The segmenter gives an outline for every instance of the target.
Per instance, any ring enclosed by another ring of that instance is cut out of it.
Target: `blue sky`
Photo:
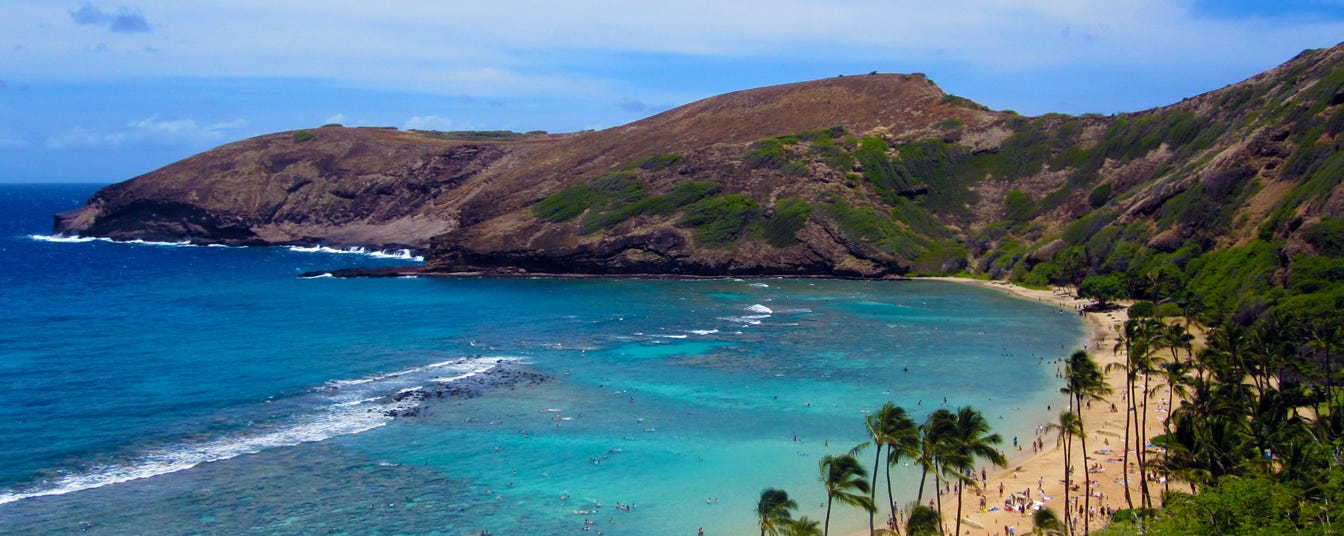
[[[866,72],[923,72],[947,91],[998,109],[1029,114],[1139,111],[1234,83],[1286,61],[1304,49],[1330,47],[1344,39],[1344,0],[1125,0],[865,0],[814,2],[791,0],[684,0],[654,3],[597,0],[457,2],[438,0],[358,2],[322,0],[103,0],[95,1],[7,0],[0,14],[0,182],[118,182],[222,144],[255,135],[326,124],[455,130],[572,131],[616,126],[706,97],[741,89]]]

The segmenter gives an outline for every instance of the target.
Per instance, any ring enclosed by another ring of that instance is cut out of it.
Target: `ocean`
[[[844,453],[865,439],[864,415],[891,400],[919,419],[938,407],[976,406],[988,417],[1009,450],[1012,436],[1027,438],[1062,401],[1054,362],[1080,345],[1084,327],[1078,316],[977,286],[935,281],[857,281],[812,279],[300,278],[301,273],[359,266],[393,266],[417,262],[405,252],[341,252],[323,249],[206,247],[51,236],[52,214],[77,207],[97,189],[94,185],[0,185],[0,528],[12,534],[422,534],[473,535],[602,533],[610,535],[755,534],[754,507],[762,488],[782,487],[800,504],[797,514],[822,519],[826,496],[817,476],[820,456]],[[831,520],[832,535],[867,527],[867,514],[837,505]],[[919,474],[907,467],[892,476],[901,495],[913,499]]]

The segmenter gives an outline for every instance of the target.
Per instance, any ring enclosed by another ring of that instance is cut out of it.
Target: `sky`
[[[229,0],[5,0],[0,13],[0,182],[119,182],[226,143],[257,135],[329,124],[446,130],[499,130],[565,132],[618,126],[700,99],[737,90],[867,72],[924,73],[944,90],[994,108],[1030,115],[1133,112],[1160,106],[1240,81],[1289,60],[1305,49],[1332,47],[1344,40],[1344,0],[865,0],[491,1]]]

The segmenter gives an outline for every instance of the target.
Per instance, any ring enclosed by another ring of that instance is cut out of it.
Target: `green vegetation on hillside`
[[[775,247],[780,248],[789,246],[797,241],[797,234],[805,225],[812,211],[811,205],[801,198],[792,197],[781,199],[776,205],[773,216],[765,219],[760,223],[762,235],[766,242]]]
[[[458,141],[495,141],[499,142],[520,141],[535,137],[544,136],[548,133],[544,131],[533,131],[522,133],[504,130],[490,131],[446,131],[411,129],[410,131],[435,139]]]
[[[544,198],[532,206],[531,211],[535,217],[552,222],[562,222],[581,217],[579,233],[589,234],[613,227],[636,216],[667,217],[682,213],[674,224],[692,229],[692,237],[697,245],[708,247],[725,247],[744,236],[757,236],[776,248],[787,247],[797,241],[796,235],[806,224],[812,210],[810,204],[800,198],[785,198],[780,200],[768,216],[755,199],[743,194],[719,194],[722,184],[712,181],[689,181],[678,184],[671,192],[649,196],[633,171],[619,171],[604,174],[590,181],[569,187]],[[658,172],[682,160],[679,155],[662,154],[651,157],[627,168]]]
[[[693,237],[698,245],[713,247],[726,245],[742,233],[746,226],[759,216],[759,207],[755,200],[748,196],[740,194],[729,194],[704,199],[687,207],[685,215],[676,223],[681,226],[694,228]]]

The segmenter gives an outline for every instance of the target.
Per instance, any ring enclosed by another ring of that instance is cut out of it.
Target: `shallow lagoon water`
[[[3,252],[12,262],[1,268],[0,401],[0,525],[35,534],[86,530],[92,533],[273,533],[450,534],[583,533],[584,527],[612,534],[751,534],[755,501],[763,487],[783,487],[800,503],[800,514],[822,518],[824,494],[817,480],[817,459],[863,442],[863,415],[890,399],[920,418],[939,406],[973,405],[985,413],[1011,449],[1011,436],[1029,436],[1048,405],[1060,403],[1052,362],[1077,346],[1083,327],[1077,316],[973,286],[928,281],[533,279],[299,279],[303,271],[407,262],[279,248],[221,248],[44,241],[52,213],[74,207],[94,189],[87,186],[0,186]],[[427,400],[415,417],[386,418],[391,394],[483,370],[497,362],[548,378],[541,384],[484,389],[476,397]],[[832,531],[867,527],[865,514],[837,507]],[[911,498],[918,475],[908,469],[896,483]]]

